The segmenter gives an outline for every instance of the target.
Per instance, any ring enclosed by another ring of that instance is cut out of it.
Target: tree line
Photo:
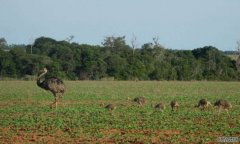
[[[237,66],[236,61],[225,55],[223,52],[212,46],[207,46],[190,50],[177,50],[167,49],[160,45],[157,39],[153,39],[153,41],[142,45],[139,49],[133,41],[131,46],[126,43],[125,37],[117,37],[111,36],[105,38],[101,46],[97,45],[81,44],[68,41],[58,41],[51,38],[43,37],[37,38],[32,45],[10,45],[9,47],[3,39],[0,40],[0,78],[24,78],[33,77],[37,75],[40,69],[46,66],[49,71],[48,76],[57,76],[65,79],[74,80],[99,80],[103,79],[128,80],[210,80],[240,80],[240,75]]]

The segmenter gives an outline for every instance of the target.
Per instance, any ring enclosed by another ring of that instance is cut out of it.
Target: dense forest
[[[190,50],[177,50],[167,49],[160,45],[156,39],[151,42],[144,44],[139,48],[137,48],[133,40],[131,46],[126,43],[125,37],[117,37],[111,36],[105,38],[101,46],[97,45],[81,44],[76,43],[65,40],[63,41],[57,41],[51,38],[43,37],[37,38],[32,45],[7,45],[6,41],[2,37],[0,44],[0,79],[8,78],[21,79],[34,79],[41,68],[46,67],[50,70],[48,76],[57,76],[65,79],[74,80],[240,80],[240,74],[237,68],[236,61],[227,56],[225,53],[212,46],[207,46]]]

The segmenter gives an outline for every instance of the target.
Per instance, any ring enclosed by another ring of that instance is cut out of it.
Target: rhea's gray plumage
[[[140,105],[144,105],[146,102],[146,98],[144,97],[138,97],[133,100],[133,101],[139,104]]]
[[[42,88],[48,91],[52,92],[53,96],[54,94],[55,100],[50,106],[52,107],[53,104],[55,104],[55,108],[57,108],[57,105],[59,97],[62,97],[65,91],[65,87],[63,81],[60,79],[56,77],[45,78],[44,76],[45,76],[47,72],[48,72],[46,68],[44,68],[38,76],[37,81],[37,85]]]
[[[220,107],[224,109],[228,109],[233,107],[232,106],[231,103],[226,100],[220,99],[221,100],[217,100],[214,104],[214,106]]]
[[[202,100],[199,100],[198,104],[194,107],[196,107],[200,108],[202,110],[210,106],[212,106],[210,102],[205,99],[200,99]]]
[[[170,105],[172,109],[172,111],[177,110],[179,106],[179,103],[176,101],[174,100],[170,102]]]
[[[105,106],[106,109],[111,111],[115,109],[116,108],[113,104],[109,104]]]
[[[220,99],[221,100],[217,100],[214,104],[214,106],[217,106],[219,110],[220,113],[221,109],[224,109],[228,114],[228,109],[232,108],[232,107],[231,103],[226,100]]]
[[[158,103],[156,106],[155,104],[155,109],[157,109],[161,111],[162,112],[165,108],[165,106],[163,102]]]

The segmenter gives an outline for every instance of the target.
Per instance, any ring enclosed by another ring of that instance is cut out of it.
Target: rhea
[[[231,103],[226,100],[220,99],[221,100],[217,100],[214,104],[214,106],[217,106],[219,110],[219,114],[222,109],[224,109],[228,114],[228,109],[232,108],[232,107]]]
[[[144,97],[136,97],[133,101],[139,104],[140,105],[144,105],[146,102],[146,98]]]
[[[177,110],[179,106],[179,103],[176,101],[174,100],[170,102],[170,105],[172,109],[172,111]]]
[[[161,102],[155,105],[155,109],[159,110],[159,111],[163,112],[165,108],[165,106],[163,102]]]
[[[112,104],[109,104],[104,107],[108,110],[110,111],[108,112],[112,115],[114,114],[112,113],[116,108],[116,106]]]
[[[112,110],[116,109],[116,106],[112,104],[109,104],[105,106],[106,109],[110,111],[114,111]]]
[[[46,73],[47,75],[48,70],[45,68],[39,72],[42,72],[38,75],[37,80],[37,85],[41,88],[51,92],[54,96],[54,101],[50,106],[50,108],[53,108],[53,104],[57,110],[58,101],[60,97],[61,98],[63,95],[65,91],[65,87],[63,81],[60,79],[56,77],[45,78]]]
[[[201,101],[200,99],[198,103],[195,107],[201,108],[199,109],[203,110],[208,107],[211,106],[212,106],[209,100],[208,102],[206,99],[201,99]]]

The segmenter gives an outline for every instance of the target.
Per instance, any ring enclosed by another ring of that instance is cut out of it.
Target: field
[[[65,81],[66,89],[66,93],[61,101],[57,110],[49,108],[49,104],[54,100],[52,94],[39,88],[34,81],[0,81],[0,143],[98,143],[218,143],[218,137],[240,137],[240,82],[183,82],[149,81],[143,82],[139,81],[135,82],[123,81]],[[229,115],[225,112],[218,114],[217,108],[212,108],[202,111],[194,107],[200,98],[205,98],[212,102],[221,98],[229,100],[234,107],[229,111]],[[129,100],[139,96],[143,96],[147,98],[147,104],[143,106],[139,106]],[[177,112],[172,112],[168,103],[174,99],[179,101],[181,106]],[[154,110],[153,106],[161,101],[166,104],[166,108],[164,112]],[[118,107],[111,113],[104,108],[105,105],[110,103],[114,104]]]

